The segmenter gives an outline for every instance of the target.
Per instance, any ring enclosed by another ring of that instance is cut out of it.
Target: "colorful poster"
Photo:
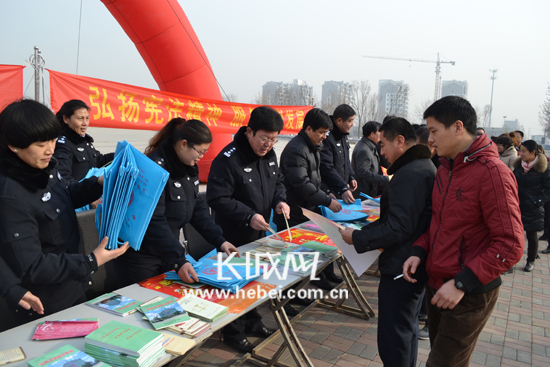
[[[234,133],[242,126],[246,126],[250,116],[250,112],[259,105],[237,103],[206,99],[150,89],[93,78],[80,76],[48,70],[50,75],[51,103],[53,111],[58,111],[64,102],[71,99],[80,99],[84,101],[91,107],[90,114],[90,124],[95,127],[149,130],[160,130],[171,118],[180,117],[187,119],[198,119],[205,123],[213,133]],[[281,115],[284,122],[283,134],[295,134],[301,129],[305,115],[313,106],[273,106]]]

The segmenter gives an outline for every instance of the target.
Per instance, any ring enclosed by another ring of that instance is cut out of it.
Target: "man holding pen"
[[[345,242],[354,245],[358,253],[382,249],[379,261],[381,276],[378,292],[379,302],[378,332],[377,339],[380,356],[385,366],[412,367],[416,366],[418,343],[418,319],[424,287],[427,278],[425,273],[418,272],[415,276],[418,282],[413,284],[400,277],[404,263],[410,255],[412,244],[429,226],[431,215],[431,197],[436,171],[435,167],[431,161],[431,152],[426,145],[416,144],[416,137],[414,129],[406,119],[396,117],[384,122],[381,127],[381,152],[392,165],[388,168],[388,175],[394,175],[381,196],[381,218],[357,231],[349,228],[340,231]]]

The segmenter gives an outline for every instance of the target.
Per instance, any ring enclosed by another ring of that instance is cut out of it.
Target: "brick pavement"
[[[514,273],[504,275],[497,304],[478,341],[470,366],[529,366],[546,367],[550,366],[550,273],[549,268],[550,256],[541,254],[532,273],[524,273],[525,257],[514,267]],[[315,306],[293,326],[306,352],[310,357],[315,366],[322,367],[338,366],[343,367],[357,367],[361,366],[378,367],[382,366],[378,353],[376,340],[377,326],[377,319],[364,320],[338,313]],[[237,353],[219,341],[219,331],[196,351],[187,366],[229,366],[237,361],[242,355]],[[376,313],[378,302],[376,292],[378,284],[378,278],[364,274],[357,282]],[[430,350],[428,341],[419,340],[418,366],[424,366]],[[268,357],[274,354],[283,339],[279,338],[262,349],[261,354]],[[266,305],[260,310],[267,325],[272,327],[276,325]],[[287,350],[281,360],[291,365],[296,365]],[[257,338],[249,338],[253,343],[260,343]],[[540,247],[545,248],[546,242],[541,240]],[[248,362],[242,366],[254,366]],[[346,302],[353,306],[351,300]]]

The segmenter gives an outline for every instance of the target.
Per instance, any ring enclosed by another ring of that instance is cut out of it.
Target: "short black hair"
[[[69,118],[74,114],[76,110],[83,108],[87,109],[89,112],[90,108],[86,103],[81,100],[74,99],[68,101],[64,103],[60,109],[56,114],[56,116],[62,127],[66,125],[63,118],[64,116]]]
[[[446,96],[436,101],[425,111],[423,117],[425,121],[428,117],[432,117],[436,120],[444,125],[446,129],[448,128],[458,120],[462,121],[465,129],[472,136],[476,137],[476,130],[477,118],[475,110],[467,100],[461,97],[455,96]]]
[[[9,145],[17,148],[24,149],[36,142],[43,142],[55,139],[60,135],[61,127],[57,119],[50,109],[44,105],[31,99],[23,99],[10,103],[0,114],[0,147],[7,149]]]
[[[512,144],[512,140],[509,135],[503,134],[496,138],[495,143],[498,145],[502,145],[506,151]]]
[[[374,133],[378,132],[382,124],[376,121],[368,121],[362,128],[363,136],[366,137],[370,136],[371,133]]]
[[[485,133],[485,129],[482,127],[477,127],[476,130],[482,130],[483,132],[484,133]]]
[[[272,108],[268,106],[259,106],[251,112],[249,121],[247,126],[255,133],[260,130],[264,130],[270,132],[280,132],[283,128],[284,125],[283,120],[279,112]]]
[[[522,136],[521,137],[523,140],[524,136],[524,133],[523,132],[519,130],[517,130],[513,131],[517,133]]]
[[[320,128],[325,128],[331,130],[333,126],[332,122],[328,114],[324,111],[318,108],[314,108],[309,111],[304,118],[303,127],[304,131],[309,125],[314,132]]]
[[[350,106],[346,104],[342,104],[338,106],[337,106],[333,113],[332,117],[332,121],[334,122],[340,118],[344,121],[346,121],[351,117],[356,115],[356,113],[354,109]]]
[[[427,127],[428,126],[422,125],[415,131],[417,141],[421,144],[428,145],[428,141],[430,133]]]
[[[397,117],[396,115],[386,115],[383,120],[382,123],[382,124],[384,123],[390,119]]]
[[[403,118],[399,117],[389,119],[383,123],[379,130],[383,134],[384,138],[392,142],[394,141],[396,137],[400,135],[404,137],[407,144],[416,144],[416,135],[414,129],[410,123],[410,122]]]

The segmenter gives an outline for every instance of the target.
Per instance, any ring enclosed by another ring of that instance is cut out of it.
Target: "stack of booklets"
[[[190,320],[190,317],[184,309],[178,302],[176,298],[170,296],[155,302],[153,302],[141,307],[141,310],[156,330],[161,329]]]
[[[103,190],[103,202],[98,205],[96,212],[96,223],[100,240],[107,236],[109,239],[106,249],[115,249],[127,241],[134,250],[138,251],[155,208],[169,176],[168,172],[135,148],[127,142],[118,142],[113,163],[105,168]]]
[[[186,256],[187,260],[192,264],[198,276],[200,282],[222,289],[226,290],[234,294],[243,287],[263,274],[263,268],[250,268],[243,266],[229,266],[223,263],[218,264],[218,260],[208,259],[216,256],[217,250],[213,250],[198,261],[194,260],[190,255]],[[165,273],[167,280],[180,280],[178,274],[173,271]]]
[[[96,318],[94,319],[68,320],[58,321],[45,321],[38,324],[32,339],[35,340],[45,340],[69,338],[86,336],[98,328],[99,328],[99,323]]]
[[[313,241],[309,241],[295,247],[282,250],[280,256],[276,259],[279,260],[277,267],[280,272],[284,272],[285,267],[288,267],[288,273],[303,276],[310,274],[315,260],[315,253],[319,253],[318,261],[324,261],[332,258],[338,254],[338,248]]]
[[[334,257],[338,252],[338,248],[320,243],[315,241],[310,241],[302,244],[297,248],[291,250],[292,252],[296,252],[300,251],[303,252],[310,249],[310,252],[319,252],[322,259],[330,259]]]
[[[178,324],[172,326],[166,329],[180,334],[181,334],[188,338],[194,339],[199,337],[203,335],[211,330],[211,324],[194,317],[191,317],[188,321]]]
[[[42,356],[29,361],[28,364],[29,367],[65,367],[69,366],[84,367],[109,367],[109,365],[102,362],[70,345],[66,345]]]
[[[162,344],[167,353],[174,355],[182,355],[192,348],[196,345],[195,341],[189,339],[167,334],[163,332],[164,339]]]
[[[91,300],[85,303],[92,307],[96,308],[121,316],[125,316],[132,313],[136,312],[139,308],[142,303],[131,298],[127,297],[114,293],[108,293]]]
[[[191,315],[208,322],[213,322],[228,313],[228,307],[211,302],[200,298],[190,293],[183,297],[178,300],[178,303]]]
[[[164,337],[162,333],[115,321],[111,321],[85,337],[85,352],[94,358],[114,366],[127,367],[151,367],[159,358],[166,353],[162,345]]]

